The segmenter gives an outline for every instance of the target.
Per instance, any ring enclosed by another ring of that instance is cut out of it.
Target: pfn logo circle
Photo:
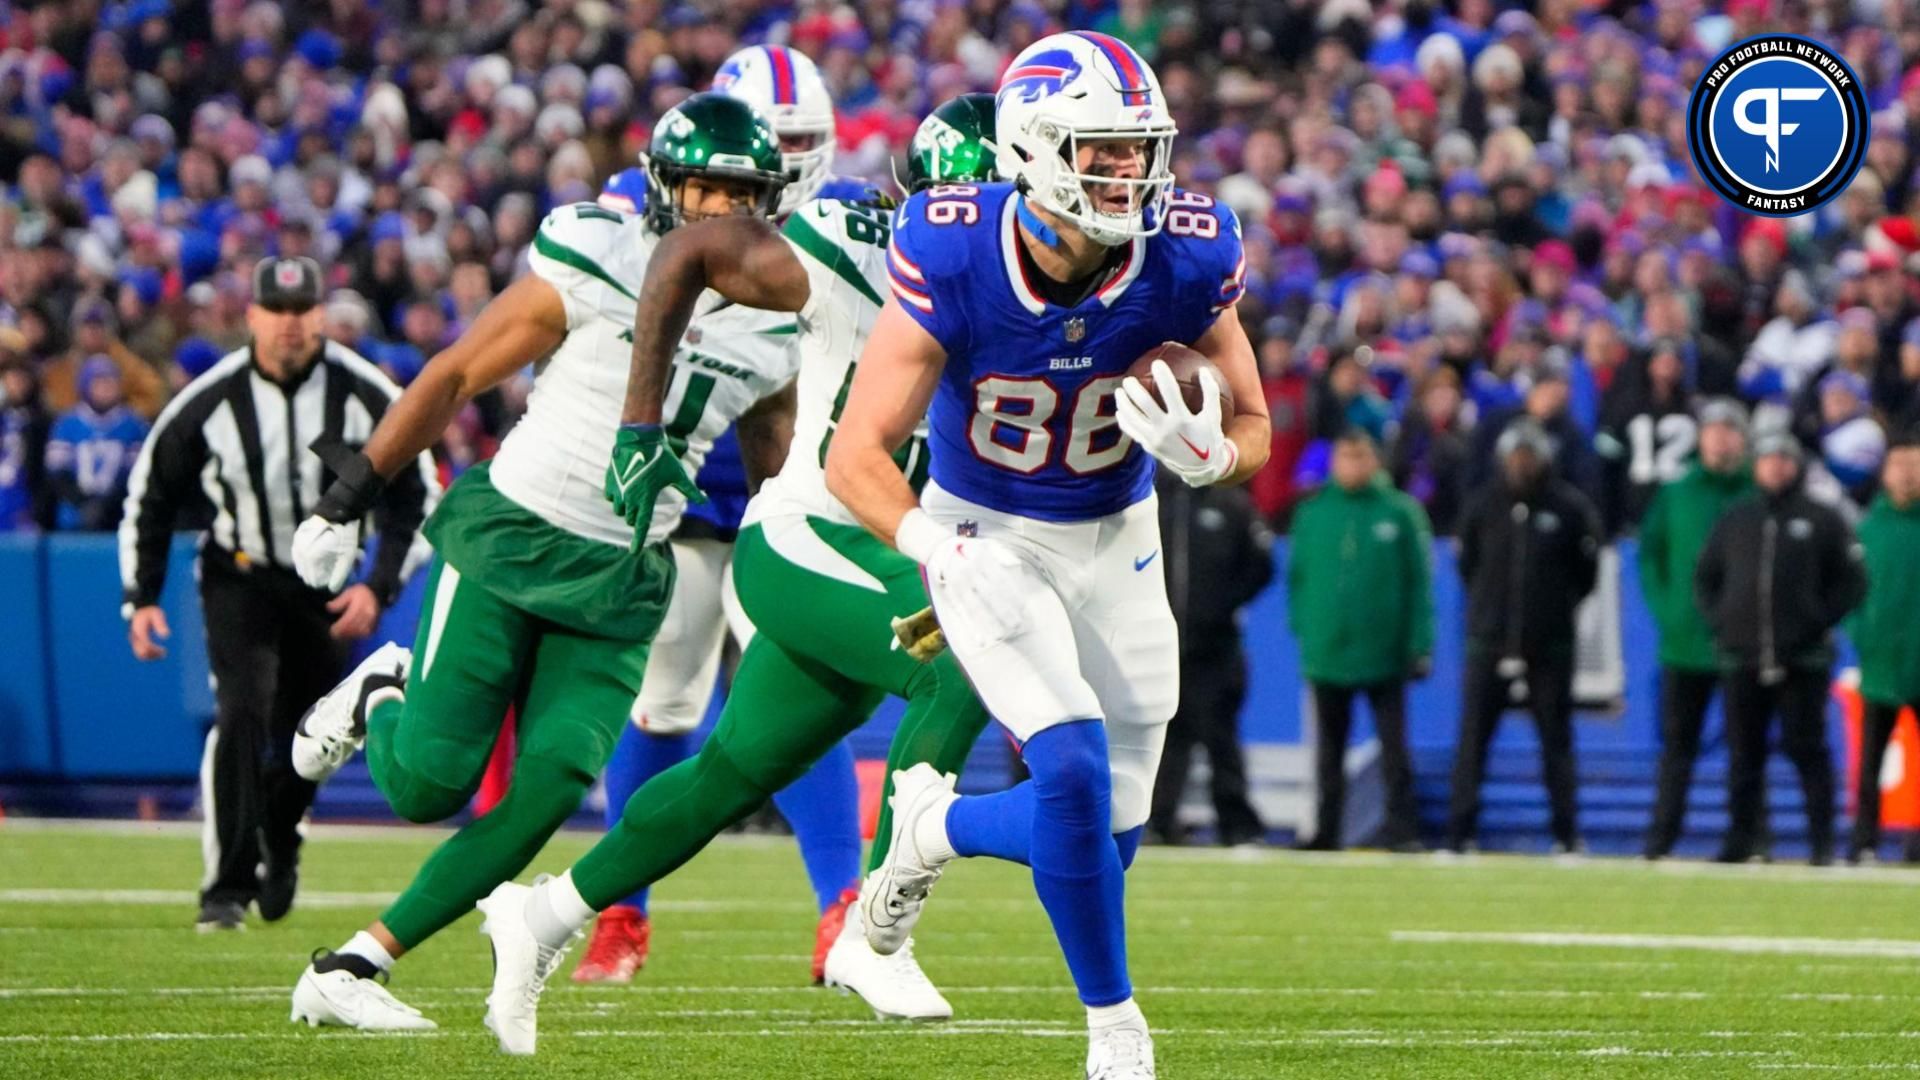
[[[1795,35],[1769,33],[1732,45],[1705,69],[1693,92],[1687,114],[1690,152],[1698,172],[1719,195],[1740,209],[1759,215],[1785,217],[1807,213],[1841,194],[1861,168],[1869,138],[1869,112],[1863,86],[1844,58],[1817,41]]]

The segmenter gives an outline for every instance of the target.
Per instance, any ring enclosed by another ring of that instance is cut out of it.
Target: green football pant
[[[740,532],[734,555],[736,590],[757,632],[742,658],[720,719],[698,754],[653,778],[630,798],[616,826],[573,867],[575,886],[597,911],[664,877],[703,848],[716,834],[748,815],[864,721],[889,692],[904,698],[908,705],[890,752],[889,771],[924,761],[957,773],[989,718],[950,653],[923,665],[896,648],[889,620],[919,611],[929,602],[916,564],[857,527],[785,515],[753,525]],[[884,856],[889,820],[883,816],[872,859]]]
[[[381,921],[404,948],[413,949],[527,866],[556,829],[574,812],[609,758],[641,684],[649,643],[591,637],[530,615],[436,558],[403,702],[382,702],[369,714],[366,753],[374,781],[399,816],[419,824],[446,819],[465,807],[478,787],[509,707],[515,711],[517,749],[509,792],[489,813],[466,824],[431,855],[406,891],[382,914]]]

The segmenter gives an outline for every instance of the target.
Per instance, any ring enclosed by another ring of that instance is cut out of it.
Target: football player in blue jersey
[[[689,758],[700,746],[695,733],[708,712],[729,623],[742,647],[753,630],[732,594],[729,565],[750,490],[736,440],[730,431],[713,445],[696,481],[709,499],[690,507],[671,541],[679,570],[668,621],[655,639],[640,697],[606,771],[606,826],[615,828],[631,795],[655,776]],[[755,45],[732,54],[715,75],[713,89],[746,102],[767,118],[778,140],[788,177],[776,216],[781,221],[814,198],[869,201],[880,197],[866,182],[830,175],[836,143],[832,101],[814,63],[804,54],[780,45]],[[815,984],[824,981],[826,955],[840,930],[860,877],[859,793],[852,751],[843,743],[834,747],[797,781],[773,797],[777,808],[793,829],[820,910],[810,973]],[[578,982],[627,982],[644,964],[651,948],[648,890],[643,889],[602,913],[572,979]],[[626,215],[645,212],[646,170],[634,167],[611,177],[598,202]],[[701,331],[696,323],[686,339],[693,348]],[[778,461],[762,464],[764,476],[778,471]]]
[[[1178,644],[1160,567],[1153,461],[1195,486],[1244,481],[1266,461],[1270,436],[1252,350],[1235,310],[1245,277],[1239,225],[1225,205],[1174,188],[1169,166],[1175,127],[1154,74],[1129,46],[1103,34],[1076,31],[1044,37],[1014,59],[996,96],[999,170],[1011,183],[944,185],[913,195],[896,214],[889,257],[893,297],[877,317],[826,461],[828,487],[871,531],[923,565],[940,627],[991,713],[1019,742],[1032,779],[997,795],[956,797],[951,779],[923,764],[895,774],[891,851],[861,890],[868,941],[883,954],[903,945],[945,863],[958,856],[994,856],[1028,865],[1090,1019],[1089,1080],[1142,1080],[1155,1076],[1151,1038],[1128,979],[1122,876],[1137,849],[1178,684]],[[1167,340],[1192,346],[1220,371],[1201,371],[1202,406],[1190,410],[1163,360],[1151,372],[1157,395],[1125,372],[1138,357]],[[891,458],[928,414],[932,480],[917,498]],[[1222,378],[1240,410],[1222,423]]]

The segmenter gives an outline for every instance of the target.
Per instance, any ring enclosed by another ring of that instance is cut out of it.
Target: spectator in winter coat
[[[1746,459],[1746,411],[1731,399],[1715,399],[1703,405],[1699,414],[1699,459],[1680,476],[1659,486],[1639,526],[1638,571],[1642,594],[1659,630],[1661,752],[1655,806],[1643,852],[1646,858],[1659,859],[1670,853],[1680,833],[1708,706],[1718,683],[1718,664],[1712,638],[1693,598],[1693,573],[1710,531],[1727,507],[1752,492],[1751,470]]]
[[[1479,795],[1487,753],[1502,714],[1518,700],[1526,700],[1538,728],[1556,850],[1578,851],[1572,723],[1572,686],[1578,605],[1595,586],[1602,534],[1597,509],[1576,488],[1552,474],[1553,440],[1537,422],[1525,417],[1508,426],[1495,445],[1501,473],[1473,494],[1460,520],[1458,566],[1467,594],[1467,653],[1460,732],[1453,773],[1448,845],[1459,852],[1472,846],[1480,807]]]
[[[1391,447],[1391,475],[1394,483],[1422,505],[1436,535],[1451,536],[1465,494],[1469,452],[1468,434],[1462,413],[1462,397],[1459,377],[1451,367],[1439,366],[1430,371],[1415,389],[1412,408],[1396,434]]]
[[[1854,825],[1848,861],[1854,863],[1873,858],[1880,831],[1880,773],[1896,721],[1902,709],[1920,707],[1920,620],[1914,616],[1915,597],[1920,597],[1920,430],[1909,429],[1886,457],[1881,492],[1858,529],[1867,579],[1866,598],[1849,622],[1848,632],[1859,654],[1860,690],[1865,706]]]
[[[1711,532],[1695,571],[1695,599],[1714,637],[1722,668],[1729,748],[1729,828],[1716,860],[1737,863],[1758,855],[1764,805],[1764,770],[1773,715],[1781,717],[1781,748],[1799,772],[1806,803],[1812,863],[1831,863],[1834,781],[1826,734],[1825,707],[1832,659],[1831,630],[1861,601],[1866,583],[1859,547],[1849,526],[1833,507],[1810,498],[1803,490],[1801,448],[1790,432],[1773,428],[1755,437],[1755,478],[1760,493],[1730,506]]]
[[[60,503],[57,524],[62,530],[108,531],[118,526],[129,475],[149,427],[126,406],[116,365],[107,356],[95,356],[81,366],[78,382],[82,398],[77,406],[54,422],[47,450],[47,473]]]
[[[1528,420],[1546,435],[1552,448],[1551,464],[1557,479],[1570,484],[1591,500],[1598,485],[1598,466],[1590,438],[1569,413],[1570,392],[1569,371],[1563,356],[1550,352],[1536,364],[1523,400],[1518,407],[1482,417],[1475,430],[1469,485],[1475,488],[1486,488],[1503,469],[1496,447],[1509,426]]]
[[[71,320],[73,346],[67,354],[44,365],[42,372],[43,390],[48,407],[58,413],[74,409],[82,401],[78,375],[82,365],[94,357],[104,356],[115,367],[127,405],[139,416],[150,419],[158,414],[168,396],[166,382],[149,362],[133,353],[118,338],[112,307],[103,299],[92,297],[76,302]]]
[[[1751,400],[1783,395],[1790,398],[1828,361],[1839,333],[1839,324],[1818,309],[1810,282],[1799,271],[1785,273],[1777,290],[1775,304],[1779,314],[1764,325],[1748,350],[1740,370],[1741,392]]]
[[[0,363],[0,532],[53,528],[56,503],[45,475],[45,457],[52,420],[41,399],[38,381],[31,365],[6,353]]]
[[[1366,696],[1380,744],[1387,805],[1379,845],[1396,850],[1418,850],[1417,819],[1405,731],[1406,682],[1430,670],[1434,630],[1431,572],[1431,535],[1419,504],[1387,483],[1373,439],[1361,429],[1350,429],[1335,439],[1331,482],[1301,504],[1293,519],[1288,571],[1289,622],[1301,646],[1301,666],[1312,687],[1316,725],[1317,826],[1306,848],[1337,851],[1342,845],[1346,753],[1354,698]]]
[[[1619,374],[1605,397],[1597,446],[1603,465],[1602,508],[1610,536],[1633,530],[1660,486],[1678,479],[1687,468],[1698,439],[1683,348],[1676,339],[1658,339],[1644,357],[1635,359]]]
[[[1818,387],[1821,424],[1819,446],[1821,460],[1855,505],[1865,505],[1870,501],[1887,446],[1885,433],[1870,411],[1870,388],[1866,379],[1849,371],[1833,371],[1822,378]]]

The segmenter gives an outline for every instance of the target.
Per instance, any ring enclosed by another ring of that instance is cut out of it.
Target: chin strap
[[[1056,248],[1062,243],[1057,233],[1034,213],[1029,205],[1027,197],[1023,194],[1018,199],[1016,206],[1016,218],[1039,242],[1050,248]]]

